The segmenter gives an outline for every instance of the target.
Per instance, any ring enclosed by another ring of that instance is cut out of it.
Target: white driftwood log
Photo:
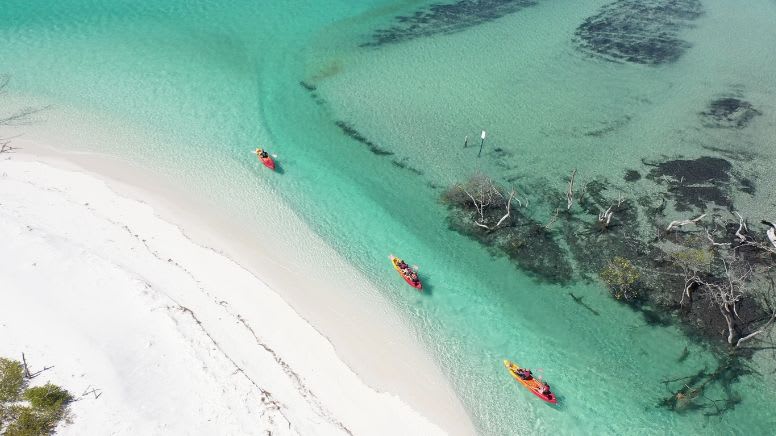
[[[666,231],[670,231],[671,229],[675,227],[679,227],[691,224],[693,224],[700,220],[706,216],[706,214],[705,213],[694,219],[686,220],[676,220],[671,222],[668,226],[666,230]]]

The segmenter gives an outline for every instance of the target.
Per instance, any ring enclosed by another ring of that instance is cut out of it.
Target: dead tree
[[[560,208],[556,208],[553,215],[543,227],[548,230],[552,227],[553,224],[557,221],[559,213]]]
[[[739,219],[739,226],[735,234],[735,235],[739,240],[742,243],[746,242],[746,238],[741,231],[745,232],[749,232],[744,219],[738,212],[735,212]]]
[[[776,249],[776,224],[773,223],[765,220],[761,220],[762,224],[768,225],[770,227],[766,232],[767,238]]]
[[[30,379],[37,377],[40,374],[54,367],[55,366],[44,366],[43,369],[31,373],[29,369],[25,354],[23,353],[22,352],[22,357],[24,376],[25,378]]]
[[[598,220],[599,224],[601,224],[603,228],[608,228],[609,225],[611,221],[611,219],[613,215],[612,206],[611,206],[605,211],[601,212],[598,216]]]
[[[516,197],[518,192],[513,188],[507,193],[503,192],[490,178],[480,173],[473,176],[465,185],[457,185],[457,189],[464,193],[469,199],[477,214],[475,219],[474,224],[487,230],[494,230],[500,226],[511,216],[512,206],[512,201],[516,200],[521,207],[522,205],[521,201]],[[495,209],[500,209],[504,207],[504,214],[499,218],[495,224],[491,224],[494,219],[490,212]]]
[[[9,153],[16,149],[16,148],[10,145],[10,140],[2,139],[0,139],[0,154],[7,153]]]
[[[578,170],[574,169],[571,174],[568,185],[567,194],[566,192],[567,204],[567,210],[570,210],[573,204],[574,198],[573,191],[575,176],[577,171]]]
[[[738,303],[744,298],[750,297],[747,287],[751,285],[751,277],[753,273],[753,267],[735,259],[730,265],[725,260],[721,259],[724,270],[724,278],[721,282],[705,281],[695,277],[695,282],[704,288],[710,297],[712,304],[717,306],[726,322],[727,328],[727,342],[734,347],[738,347],[767,330],[776,318],[776,310],[772,310],[770,317],[760,328],[742,337],[740,335],[736,320],[740,319],[737,308]]]

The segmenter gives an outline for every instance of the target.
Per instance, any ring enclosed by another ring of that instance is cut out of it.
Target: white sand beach
[[[96,175],[112,171],[104,159],[99,166],[85,158],[66,161],[42,157],[28,143],[24,153],[0,154],[0,355],[18,359],[23,352],[34,371],[50,365],[33,383],[53,382],[66,388],[79,399],[72,406],[72,422],[59,428],[60,434],[370,434],[470,434],[475,432],[458,399],[429,356],[416,344],[399,337],[407,332],[393,329],[390,315],[385,316],[388,327],[368,326],[356,333],[350,324],[362,320],[356,303],[348,307],[333,302],[316,310],[302,303],[302,316],[278,295],[310,295],[334,285],[320,282],[317,271],[246,268],[251,263],[227,230],[205,226],[204,212],[175,204],[163,191],[148,192],[153,183],[127,171],[111,178]],[[265,260],[295,254],[254,247]]]

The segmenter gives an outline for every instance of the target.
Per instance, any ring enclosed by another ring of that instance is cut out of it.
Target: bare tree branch
[[[574,199],[573,192],[574,182],[577,171],[578,170],[574,169],[571,174],[568,185],[567,194],[566,193],[567,201],[567,210],[570,210],[573,204]]]
[[[49,108],[49,106],[39,107],[29,107],[29,106],[18,110],[8,115],[4,115],[0,116],[0,126],[13,126],[26,125],[32,123],[31,116]],[[7,94],[7,89],[11,79],[11,76],[7,75],[0,75],[0,96]]]
[[[599,213],[598,220],[598,222],[602,224],[604,227],[608,227],[610,223],[613,213],[611,210],[613,206],[610,206],[606,211]]]
[[[739,227],[736,232],[735,235],[740,241],[741,243],[746,242],[746,237],[741,233],[743,229],[744,232],[748,232],[748,230],[744,219],[736,210],[735,214],[739,217]]]
[[[496,227],[500,226],[510,215],[511,213],[511,202],[513,198],[514,198],[516,193],[514,189],[512,189],[509,196],[506,207],[506,214],[499,220],[495,226]]]
[[[548,221],[544,226],[544,228],[549,230],[552,225],[557,221],[559,213],[559,208],[556,208],[554,214]]]
[[[667,228],[666,231],[670,231],[671,229],[675,227],[679,227],[691,224],[693,224],[700,220],[706,216],[706,214],[705,213],[694,219],[686,220],[676,220],[671,222]]]
[[[729,246],[733,244],[729,243],[719,243],[715,242],[708,230],[709,229],[704,229],[706,233],[707,237],[707,238],[711,243],[714,246]]]
[[[761,328],[754,332],[741,338],[737,341],[735,346],[738,347],[743,343],[751,339],[765,331],[773,322],[776,317],[776,311],[774,311],[770,318]]]
[[[457,189],[463,192],[469,198],[477,213],[477,217],[474,221],[474,225],[488,230],[492,230],[501,226],[511,215],[511,204],[514,199],[522,206],[520,199],[516,197],[517,193],[513,187],[508,196],[505,196],[492,180],[487,176],[477,173],[464,185],[457,185]],[[490,209],[504,206],[505,212],[496,223],[495,225],[489,225],[488,220],[493,219],[492,215],[488,216],[487,211]]]
[[[771,227],[767,230],[766,234],[769,240],[773,245],[775,248],[776,246],[776,225],[771,222],[764,220],[760,221],[765,225],[769,225]]]

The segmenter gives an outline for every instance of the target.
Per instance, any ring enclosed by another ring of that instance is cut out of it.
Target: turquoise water
[[[650,186],[620,182],[624,167],[645,171],[641,158],[710,155],[713,149],[754,152],[759,159],[742,163],[741,169],[757,181],[757,192],[737,203],[754,214],[776,206],[767,166],[757,162],[773,159],[775,85],[764,72],[774,70],[772,25],[776,4],[765,0],[750,2],[744,7],[713,0],[702,2],[704,13],[681,33],[691,46],[675,63],[653,66],[606,62],[579,52],[572,41],[576,27],[608,2],[543,1],[493,20],[484,20],[452,34],[437,34],[375,47],[363,47],[374,30],[390,27],[396,14],[410,14],[427,3],[416,1],[241,2],[137,1],[6,1],[0,11],[0,71],[12,74],[14,96],[48,104],[70,115],[74,124],[54,126],[75,139],[78,147],[127,157],[175,175],[197,192],[250,219],[261,219],[249,205],[259,199],[255,158],[246,153],[259,141],[278,154],[283,173],[267,182],[324,238],[369,277],[438,359],[482,434],[770,434],[776,418],[762,411],[762,403],[773,406],[775,385],[755,374],[735,386],[743,401],[720,419],[689,411],[679,414],[655,406],[668,393],[661,381],[716,367],[714,355],[672,328],[648,326],[639,315],[611,300],[596,283],[564,287],[539,283],[470,240],[448,229],[446,209],[438,200],[443,188],[479,169],[503,181],[514,181],[529,204],[524,213],[544,222],[556,206],[534,188],[545,185],[561,191],[572,167],[583,177],[609,176],[625,196]],[[710,98],[739,92],[763,113],[745,130],[704,129],[697,118]],[[500,362],[504,357],[541,370],[559,396],[560,407],[547,407],[512,383]],[[418,264],[429,293],[419,296],[403,286],[385,259],[392,252]],[[337,122],[345,122],[390,156],[373,153],[368,146],[344,135]],[[480,129],[490,132],[482,159],[476,157]],[[567,292],[581,297],[600,314],[596,315],[575,303]],[[121,125],[106,134],[87,125]],[[722,393],[709,390],[706,396],[722,399]],[[475,147],[462,148],[464,135]]]

